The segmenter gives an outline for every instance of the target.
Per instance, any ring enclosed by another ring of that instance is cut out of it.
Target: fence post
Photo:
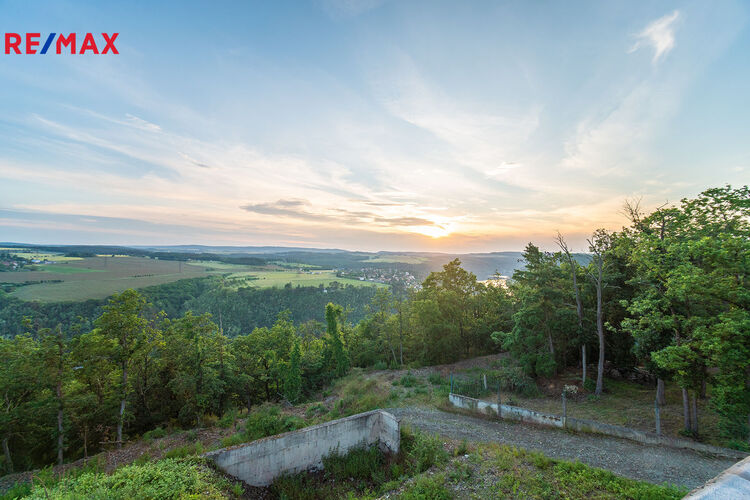
[[[450,393],[453,394],[454,384],[454,380],[452,372],[450,374]]]
[[[497,396],[497,408],[498,406],[497,413],[499,419],[503,418],[502,417],[501,402],[501,386],[499,382],[498,381]]]
[[[486,374],[483,374],[483,382],[484,390],[487,390],[488,386],[487,385],[487,379]]]
[[[660,419],[660,409],[658,399],[659,398],[655,399],[655,420],[656,432],[657,436],[661,436]]]
[[[566,398],[566,394],[565,390],[563,390],[562,395],[562,405],[563,409],[562,422],[563,428],[567,428],[567,413]]]

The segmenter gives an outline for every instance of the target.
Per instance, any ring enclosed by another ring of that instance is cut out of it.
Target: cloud
[[[675,38],[674,34],[675,28],[675,23],[680,17],[680,12],[677,10],[660,18],[652,22],[636,35],[637,40],[627,53],[631,53],[643,47],[652,47],[655,52],[652,61],[655,65],[675,47]]]
[[[374,224],[386,227],[393,227],[440,226],[431,220],[422,217],[410,216],[404,216],[392,217],[368,211],[349,210],[340,208],[318,211],[313,210],[312,204],[307,200],[301,199],[281,199],[275,202],[251,203],[239,207],[246,211],[257,214],[278,216],[323,223],[333,223],[354,225],[365,224]]]

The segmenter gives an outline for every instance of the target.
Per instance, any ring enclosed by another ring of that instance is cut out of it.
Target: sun
[[[413,231],[420,234],[436,239],[442,238],[450,235],[451,231],[447,228],[443,226],[433,225],[435,226],[416,226],[410,229]]]

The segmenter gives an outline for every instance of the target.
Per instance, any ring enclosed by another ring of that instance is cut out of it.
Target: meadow
[[[329,286],[331,282],[360,286],[375,286],[372,282],[337,277],[335,272],[329,270],[291,271],[274,264],[263,266],[241,265],[215,261],[178,261],[120,255],[99,255],[95,257],[67,257],[61,254],[36,252],[26,249],[14,249],[13,253],[28,259],[36,259],[49,262],[29,266],[26,270],[2,274],[2,282],[18,286],[10,295],[24,301],[53,302],[74,302],[92,299],[102,299],[130,288],[137,289],[169,283],[181,280],[211,276],[227,276],[226,285],[230,287],[282,288],[291,282],[291,286]]]

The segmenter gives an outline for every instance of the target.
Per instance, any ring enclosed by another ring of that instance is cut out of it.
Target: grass
[[[235,273],[228,277],[235,281],[235,286],[248,286],[258,288],[281,288],[290,283],[292,287],[301,286],[329,286],[333,282],[337,282],[343,285],[366,286],[384,286],[386,285],[370,282],[347,278],[337,277],[335,272],[328,270],[316,270],[308,272],[284,271],[255,271]]]
[[[445,443],[436,436],[412,432],[407,428],[402,428],[401,453],[395,456],[383,454],[377,447],[355,449],[345,455],[334,454],[324,459],[324,472],[306,473],[280,477],[271,487],[271,493],[276,498],[313,500],[331,498],[352,498],[369,499],[383,496],[411,500],[438,500],[456,498],[507,498],[544,499],[554,498],[612,500],[640,499],[645,500],[675,500],[681,498],[688,490],[668,485],[656,485],[617,476],[613,473],[576,462],[552,459],[541,453],[495,444],[481,444],[470,450],[465,444]],[[453,452],[454,459],[448,451],[452,446],[466,453]]]
[[[103,272],[103,270],[86,268],[72,266],[65,264],[41,264],[36,266],[44,272],[60,274],[73,274],[77,273],[98,272]]]
[[[655,415],[654,408],[655,388],[626,381],[605,379],[605,391],[599,399],[582,395],[567,398],[567,416],[610,424],[624,426],[650,432],[655,431]],[[681,389],[672,383],[667,383],[665,392],[667,404],[660,408],[661,429],[663,434],[680,438],[680,432],[683,428],[683,411]],[[718,416],[710,407],[709,399],[699,400],[699,440],[712,444],[721,446],[725,444],[719,434],[718,423]],[[556,395],[552,396],[526,397],[516,394],[502,394],[503,399],[507,401],[512,398],[515,405],[545,413],[562,414],[561,396]],[[561,376],[562,382],[572,384],[579,380],[577,373],[566,373]]]

